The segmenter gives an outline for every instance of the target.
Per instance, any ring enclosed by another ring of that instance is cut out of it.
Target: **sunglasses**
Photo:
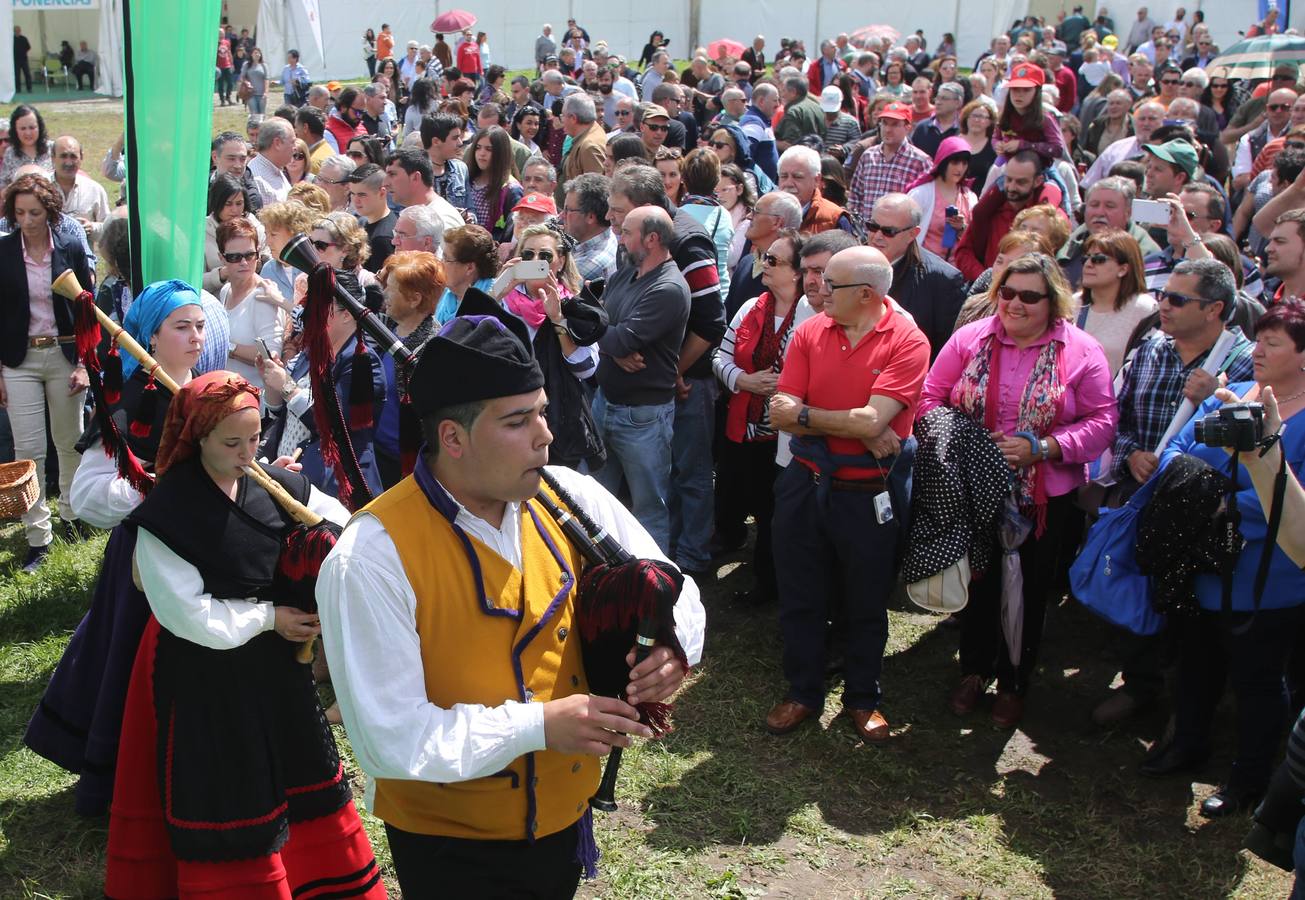
[[[1226,82],[1211,82],[1210,87],[1213,89],[1222,89],[1226,90],[1230,87],[1230,83]]]
[[[657,125],[645,122],[644,127],[656,132],[669,132],[669,125]]]
[[[295,160],[299,160],[301,161],[306,160],[306,155],[301,153],[294,153],[291,157]]]
[[[787,266],[790,265],[789,260],[783,260],[768,251],[762,254],[763,264],[773,267]]]
[[[614,112],[617,117],[621,117],[628,116],[632,114],[632,110],[624,109],[618,109]]]
[[[1182,81],[1181,84],[1186,87],[1193,88],[1200,88],[1201,86],[1199,82],[1193,81]]]
[[[1181,83],[1181,79],[1172,79],[1166,78],[1161,80],[1161,85],[1177,85]]]
[[[891,238],[909,230],[909,227],[894,227],[882,225],[873,221],[868,221],[864,223],[866,231],[870,234],[881,232],[887,237]]]
[[[223,253],[222,255],[225,261],[232,264],[237,264],[243,261],[251,261],[257,258],[259,255],[258,251],[253,250],[242,253]]]
[[[325,252],[328,248],[338,246],[338,244],[334,242],[314,240],[311,242],[318,252]]]
[[[999,298],[1008,302],[1018,299],[1024,305],[1034,305],[1048,298],[1047,292],[1040,292],[1029,290],[1019,290],[1004,284],[997,291]]]
[[[1095,265],[1101,265],[1109,261],[1112,261],[1114,258],[1107,254],[1099,252],[1085,256],[1085,262],[1089,262]]]
[[[555,257],[553,251],[547,250],[536,251],[527,249],[521,252],[521,259],[527,261],[533,260],[537,258],[542,261],[551,262]]]
[[[1288,142],[1284,144],[1285,148],[1290,149],[1305,149],[1305,142]]]
[[[1291,109],[1291,104],[1281,103],[1276,103],[1274,104],[1267,104],[1266,109],[1270,111],[1283,111]]]
[[[1203,306],[1213,301],[1198,297],[1193,297],[1170,291],[1161,291],[1158,298],[1165,301],[1175,308],[1181,308],[1191,302],[1195,302]]]
[[[731,148],[732,144],[728,141],[717,141],[713,140],[708,143],[714,149],[722,149]]]

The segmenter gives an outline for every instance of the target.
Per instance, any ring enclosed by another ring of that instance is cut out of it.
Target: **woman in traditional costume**
[[[296,608],[295,585],[277,573],[283,541],[295,522],[266,489],[244,474],[254,463],[260,436],[259,392],[239,375],[215,371],[193,380],[174,398],[165,423],[156,464],[158,483],[126,521],[138,529],[134,563],[151,611],[133,669],[124,716],[110,826],[105,894],[117,898],[212,896],[290,898],[329,884],[332,897],[385,897],[384,887],[307,666],[296,661],[297,646],[318,634],[317,614]],[[264,464],[263,469],[295,499],[331,521],[343,523],[348,516],[338,502],[312,488],[304,476]]]
[[[70,488],[69,501],[78,519],[111,531],[91,606],[75,632],[28,727],[23,742],[36,753],[81,776],[73,796],[77,813],[88,816],[103,816],[109,808],[126,689],[149,610],[145,598],[132,582],[131,561],[136,541],[136,529],[119,524],[142,501],[144,482],[126,470],[126,455],[113,453],[115,435],[146,470],[152,470],[171,397],[130,355],[120,360],[122,379],[107,377],[100,397],[113,426],[97,415],[77,446],[83,454]],[[164,373],[179,385],[188,384],[204,344],[205,319],[198,294],[186,283],[174,280],[151,284],[131,306],[122,323],[129,334],[152,354]],[[106,371],[118,371],[119,359],[116,351],[105,360]],[[106,427],[115,433],[106,440]]]

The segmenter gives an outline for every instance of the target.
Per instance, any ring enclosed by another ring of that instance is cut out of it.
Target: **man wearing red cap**
[[[524,195],[520,201],[513,207],[512,212],[515,220],[514,233],[519,234],[524,228],[545,223],[548,219],[557,216],[557,207],[552,198],[544,194],[532,192]]]
[[[869,218],[875,202],[886,193],[900,190],[932,167],[932,160],[924,152],[913,146],[907,140],[912,122],[911,108],[905,103],[891,102],[880,112],[878,120],[880,143],[864,152],[857,164],[849,189],[848,210],[858,221],[863,222]]]

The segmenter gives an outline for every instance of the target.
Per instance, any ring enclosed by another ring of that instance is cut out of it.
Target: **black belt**
[[[807,468],[807,472],[812,483],[818,485],[827,479],[829,485],[833,490],[870,493],[879,493],[887,489],[887,481],[882,477],[876,477],[865,479],[845,479],[824,476],[818,471]]]

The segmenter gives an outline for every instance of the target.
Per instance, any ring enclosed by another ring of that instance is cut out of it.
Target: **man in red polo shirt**
[[[773,535],[787,693],[765,718],[768,731],[783,735],[821,713],[825,695],[826,623],[831,616],[841,622],[846,637],[844,706],[859,736],[866,741],[886,741],[890,729],[880,709],[882,657],[888,635],[887,600],[895,579],[897,548],[908,498],[905,489],[914,451],[911,427],[930,356],[929,340],[913,322],[885,300],[893,278],[892,266],[878,249],[854,246],[831,256],[824,275],[828,297],[823,313],[807,320],[793,332],[770,413],[773,426],[792,435],[793,459],[776,481]]]

